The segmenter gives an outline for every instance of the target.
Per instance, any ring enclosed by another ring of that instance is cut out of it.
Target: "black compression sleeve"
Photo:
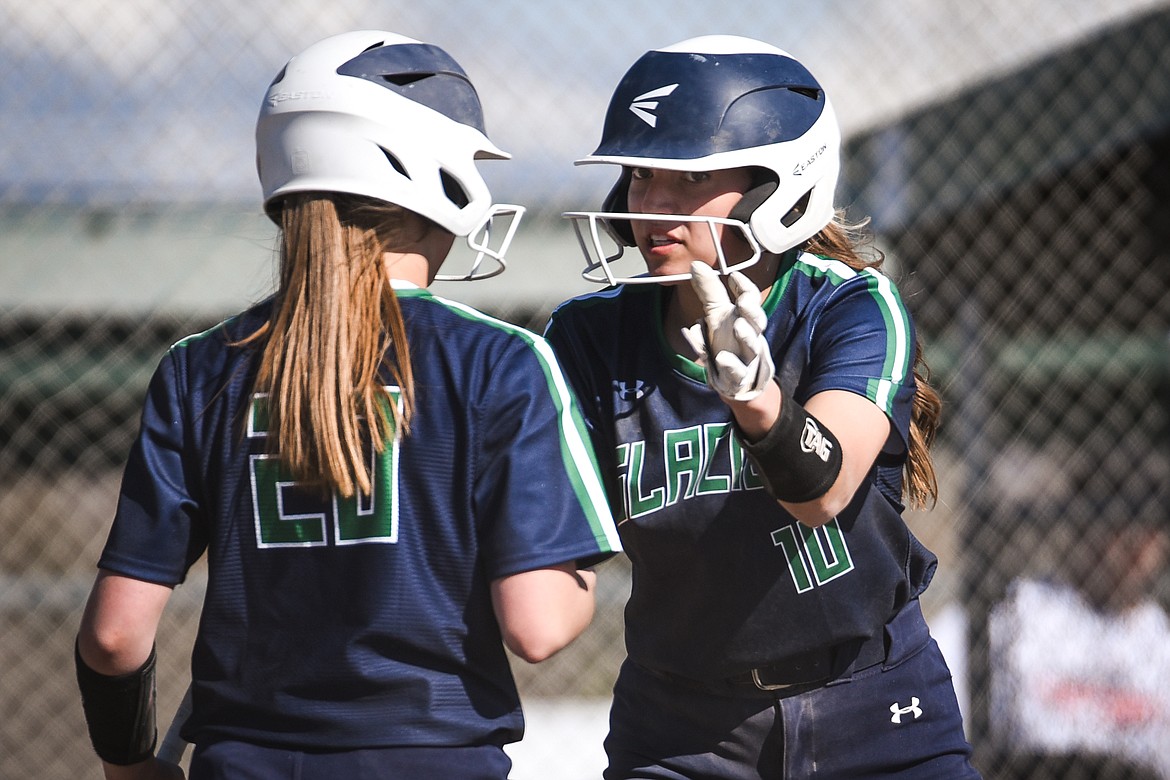
[[[141,668],[126,675],[110,676],[97,672],[86,665],[75,644],[75,663],[84,712],[92,744],[99,757],[110,764],[129,765],[145,760],[153,755],[157,735],[156,726],[156,653],[154,646],[147,660]]]
[[[841,469],[841,456],[839,444],[833,434],[799,404],[789,397],[782,398],[780,415],[762,440],[754,443],[747,442],[740,430],[740,439],[744,449],[773,497],[786,502],[797,503],[813,500],[825,494],[835,481]]]

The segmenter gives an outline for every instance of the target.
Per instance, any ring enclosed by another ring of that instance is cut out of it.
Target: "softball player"
[[[594,575],[585,569],[621,549],[580,416],[545,340],[427,291],[458,235],[474,248],[474,267],[459,278],[476,278],[501,271],[511,229],[494,250],[485,236],[495,217],[519,219],[521,208],[494,205],[474,160],[508,157],[485,136],[480,103],[463,69],[440,48],[387,32],[361,31],[328,38],[290,60],[267,91],[257,125],[258,165],[266,209],[282,228],[281,275],[276,296],[168,350],[150,384],[139,436],[129,456],[118,508],[78,637],[78,678],[92,741],[109,777],[180,776],[178,768],[154,759],[154,636],[168,595],[205,552],[210,578],[192,661],[193,710],[181,733],[194,747],[192,778],[506,777],[511,765],[501,746],[520,738],[524,722],[504,645],[529,662],[544,660],[574,639],[592,618]]]
[[[634,575],[626,612],[627,652],[612,704],[606,778],[832,778],[892,776],[927,779],[976,777],[948,669],[924,622],[918,600],[936,568],[936,557],[912,536],[901,518],[903,492],[916,503],[933,499],[936,485],[927,447],[937,426],[938,397],[914,372],[918,351],[910,318],[893,283],[859,253],[853,232],[837,221],[832,199],[839,168],[839,129],[822,87],[800,63],[774,46],[734,36],[707,36],[648,52],[624,75],[609,106],[599,148],[578,163],[619,164],[621,173],[601,212],[570,212],[588,257],[586,277],[611,286],[565,303],[554,312],[546,332],[585,408]],[[638,248],[645,266],[637,276],[622,275],[616,262],[630,246]]]

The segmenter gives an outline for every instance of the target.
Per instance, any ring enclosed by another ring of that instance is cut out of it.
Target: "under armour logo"
[[[890,705],[890,710],[892,714],[891,722],[895,724],[901,724],[903,715],[911,714],[915,720],[924,714],[919,706],[920,702],[919,697],[912,697],[910,705],[903,708],[896,702]]]
[[[800,441],[800,445],[803,452],[816,454],[824,462],[828,462],[832,445],[823,435],[812,418],[806,418]]]
[[[635,401],[640,399],[647,394],[647,384],[641,380],[636,380],[632,383],[628,383],[624,381],[614,380],[614,386],[619,398],[624,401]]]
[[[658,101],[652,99],[669,96],[680,85],[676,83],[649,91],[636,97],[630,105],[629,110],[652,127],[656,127],[657,117],[653,112],[658,106]]]

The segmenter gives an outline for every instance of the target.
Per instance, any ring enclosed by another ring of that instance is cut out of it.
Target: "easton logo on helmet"
[[[325,99],[329,97],[328,93],[322,90],[302,90],[304,91],[286,92],[276,92],[269,95],[266,101],[270,106],[276,106],[285,101],[298,100]]]
[[[804,171],[812,167],[821,157],[827,150],[827,145],[821,145],[807,160],[794,166],[792,173],[795,177],[802,175]]]
[[[646,92],[636,97],[630,105],[629,110],[652,127],[656,127],[657,117],[653,112],[658,106],[658,101],[652,99],[669,96],[680,84],[676,83]]]

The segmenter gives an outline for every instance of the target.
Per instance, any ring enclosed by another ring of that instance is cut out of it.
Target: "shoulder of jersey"
[[[567,311],[584,311],[597,306],[615,305],[620,301],[627,300],[634,296],[649,294],[657,289],[656,285],[617,285],[596,291],[592,291],[575,296],[566,300],[554,308],[552,313],[554,317]]]
[[[433,303],[472,327],[478,326],[484,328],[486,332],[510,337],[531,345],[543,342],[543,337],[524,327],[488,314],[471,305],[436,295],[427,290],[424,294],[413,296]]]
[[[858,275],[858,271],[842,261],[837,259],[813,254],[801,251],[796,259],[796,269],[802,271],[807,275],[816,275],[835,276],[844,279],[848,279]]]
[[[271,300],[269,299],[249,309],[228,318],[202,331],[185,336],[171,345],[170,352],[198,345],[214,344],[219,345],[231,341],[242,339],[254,332],[266,321]]]

